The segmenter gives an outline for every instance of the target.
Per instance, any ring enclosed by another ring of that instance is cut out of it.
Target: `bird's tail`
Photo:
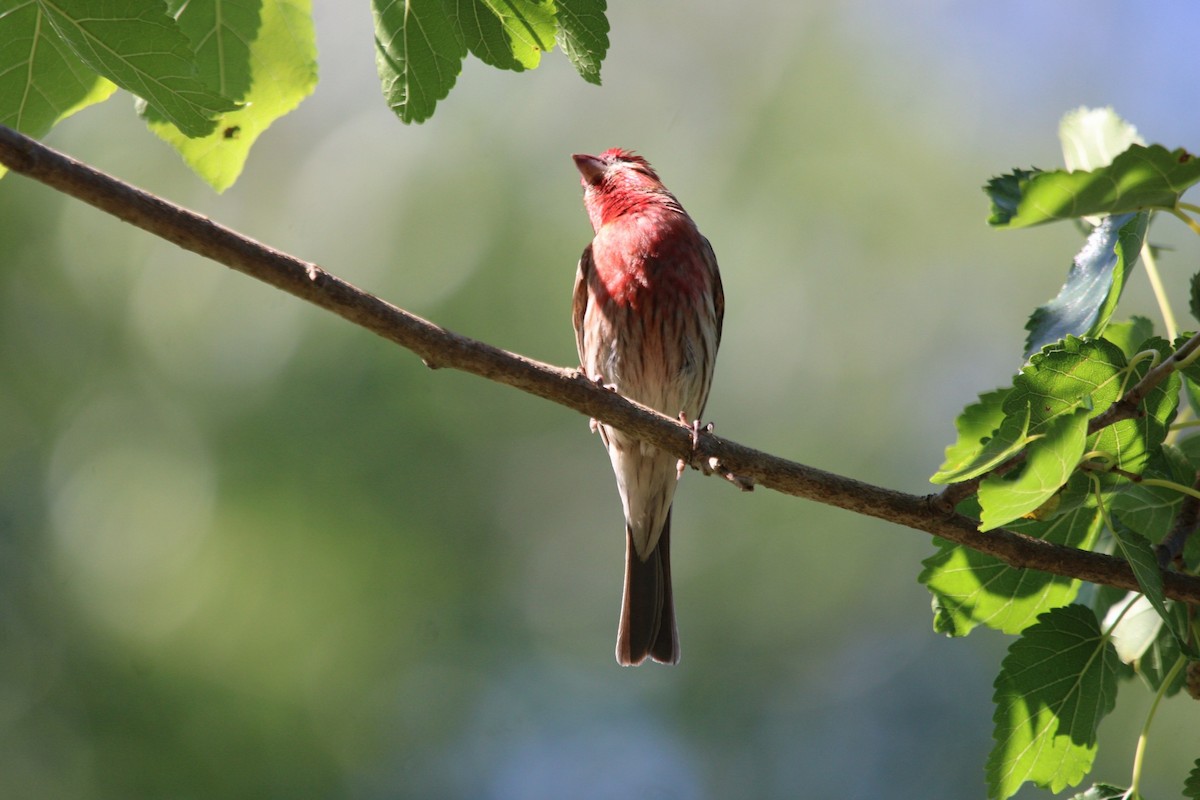
[[[634,546],[632,530],[627,524],[627,534],[623,600],[616,649],[616,660],[623,666],[639,665],[648,656],[661,663],[676,664],[680,658],[673,603],[669,554],[670,514],[669,510],[658,543],[645,561],[640,559]]]

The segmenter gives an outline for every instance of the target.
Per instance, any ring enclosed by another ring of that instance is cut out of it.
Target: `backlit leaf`
[[[1057,220],[1138,212],[1156,209],[1173,210],[1182,194],[1200,180],[1200,160],[1182,148],[1171,151],[1160,145],[1133,144],[1106,166],[1091,170],[1065,171],[1016,170],[1011,174],[992,179],[984,189],[992,200],[992,213],[988,223],[998,227],[1018,228]]]
[[[1056,792],[1079,783],[1090,769],[1096,752],[1096,727],[1114,706],[1120,661],[1100,630],[1093,611],[1077,604],[1048,611],[1010,647],[995,683],[994,744],[986,769],[990,797],[1002,800],[1012,796],[1027,781]]]

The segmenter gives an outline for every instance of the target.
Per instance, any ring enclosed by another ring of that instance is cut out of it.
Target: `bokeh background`
[[[0,181],[0,783],[5,797],[103,798],[180,797],[471,798],[982,797],[991,733],[991,684],[1008,640],[987,630],[955,642],[932,633],[928,594],[916,582],[928,536],[762,490],[748,494],[689,473],[677,497],[673,555],[683,657],[679,667],[618,668],[613,659],[623,548],[619,502],[603,449],[578,414],[472,377],[424,368],[416,357],[299,301],[191,255],[14,175]],[[51,145],[300,257],[456,331],[559,365],[577,364],[568,311],[576,258],[591,236],[570,154],[631,146],[649,157],[716,246],[729,303],[710,415],[724,437],[907,492],[926,492],[959,409],[1018,369],[1027,313],[1055,294],[1081,238],[1068,224],[1012,233],[988,230],[982,182],[1015,166],[1058,167],[1057,121],[1078,105],[1112,105],[1153,143],[1200,148],[1195,2],[845,2],[830,3],[611,3],[612,44],[600,89],[583,83],[558,53],[530,74],[499,73],[469,59],[454,91],[425,126],[402,127],[379,98],[368,4],[316,4],[321,83],[315,95],[261,138],[238,185],[217,197],[137,121],[127,95],[73,118],[49,136]],[[1200,739],[1196,704],[1174,700],[1157,717],[1143,788],[1148,796],[1177,796]],[[1126,782],[1149,694],[1127,690],[1103,727],[1095,777]],[[1200,248],[1179,223],[1161,219],[1152,231],[1180,316]],[[1159,317],[1139,271],[1121,310]]]

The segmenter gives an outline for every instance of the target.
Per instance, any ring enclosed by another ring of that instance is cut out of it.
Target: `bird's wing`
[[[578,265],[573,294],[572,318],[581,366],[584,366],[584,322],[588,301],[588,289],[589,277],[593,267],[592,247],[590,243],[583,252]]]
[[[722,283],[715,254],[710,243],[707,238],[701,237],[704,246],[702,252],[713,281],[713,300],[715,313],[716,331],[716,344],[720,345],[725,307],[725,301]]]

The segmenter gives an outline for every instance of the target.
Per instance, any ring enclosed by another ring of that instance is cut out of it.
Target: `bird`
[[[579,259],[573,293],[572,316],[582,374],[627,398],[698,427],[709,395],[724,318],[723,286],[712,246],[645,158],[629,150],[613,148],[596,155],[574,154],[573,160],[581,176],[584,204],[595,235]],[[623,595],[615,657],[624,666],[638,665],[648,658],[666,664],[678,663],[680,655],[671,580],[670,557],[671,509],[681,467],[674,457],[611,426],[591,420],[610,458],[624,512],[626,545]]]

